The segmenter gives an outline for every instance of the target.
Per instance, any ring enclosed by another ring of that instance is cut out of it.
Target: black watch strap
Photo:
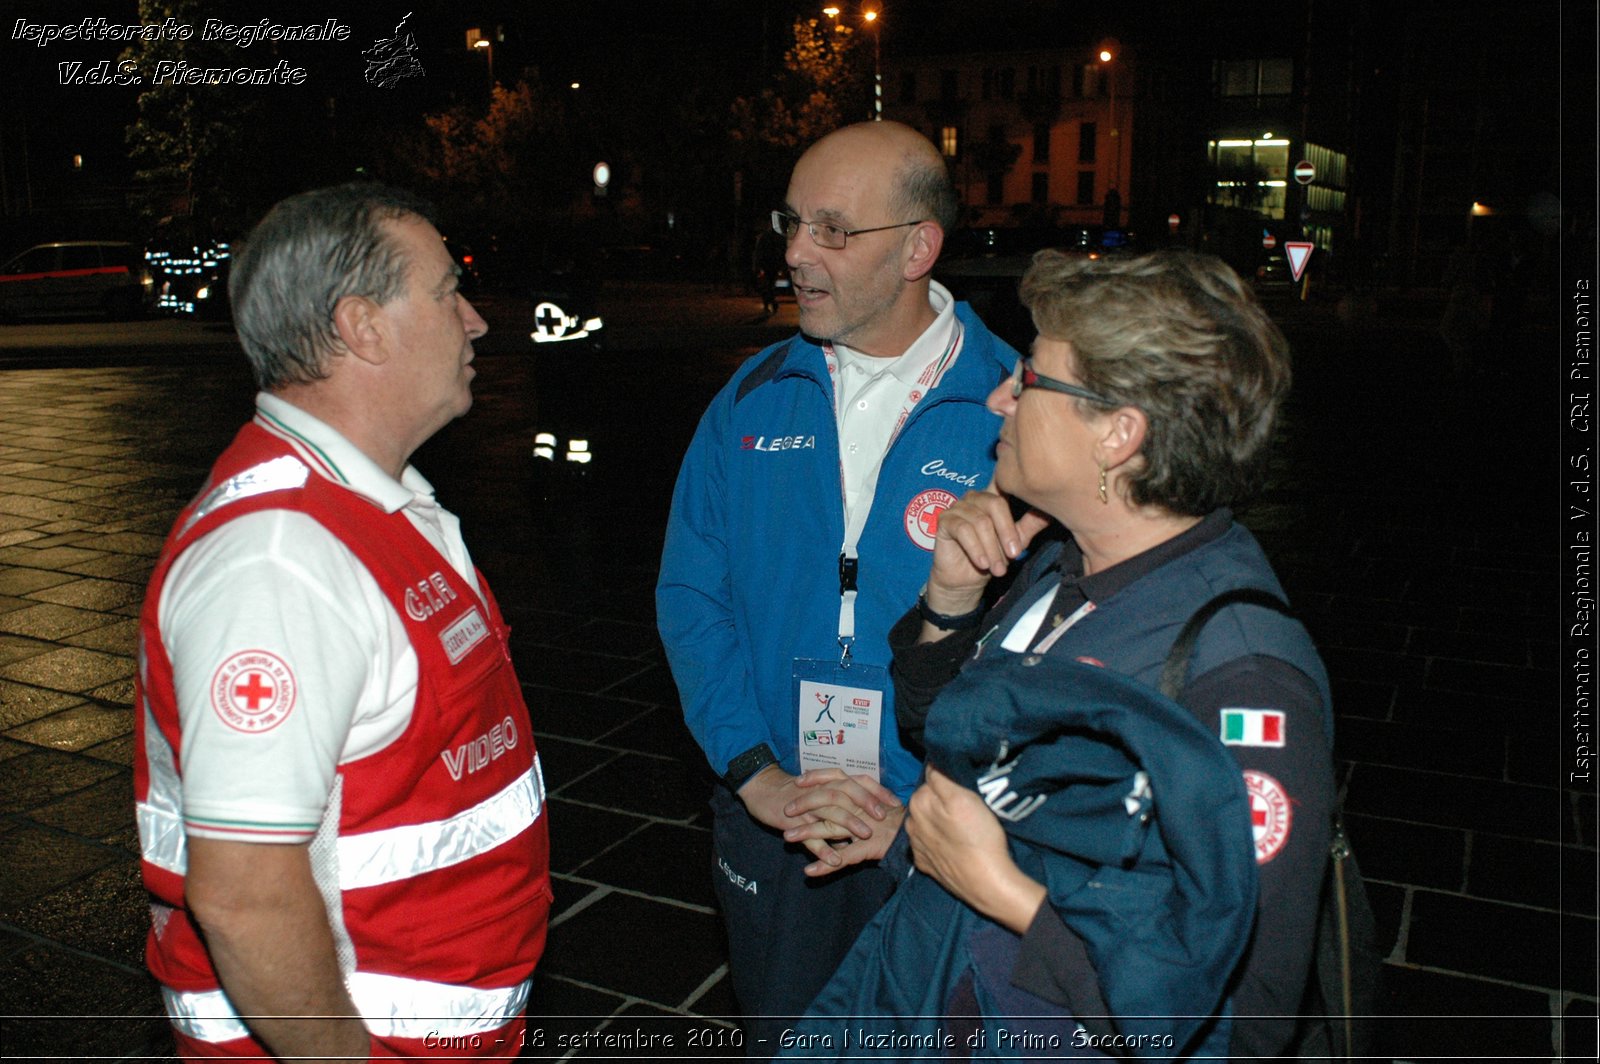
[[[779,763],[769,744],[763,743],[730,760],[727,770],[722,777],[724,783],[735,792],[755,774],[768,765]]]
[[[916,608],[922,619],[936,628],[946,631],[953,631],[973,627],[981,621],[986,611],[985,606],[981,603],[973,610],[963,614],[953,615],[940,613],[932,609],[927,602],[925,592],[919,594]]]

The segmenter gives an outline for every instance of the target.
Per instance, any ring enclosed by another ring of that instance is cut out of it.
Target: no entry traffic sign
[[[1310,183],[1315,178],[1315,170],[1312,164],[1307,160],[1301,160],[1295,164],[1293,171],[1294,179],[1300,184],[1305,185]]]

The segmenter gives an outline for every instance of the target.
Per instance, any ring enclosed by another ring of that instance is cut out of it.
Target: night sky
[[[505,41],[495,49],[495,75],[505,85],[532,69],[551,87],[580,81],[586,105],[598,112],[667,116],[676,98],[693,90],[719,101],[769,85],[779,66],[791,19],[821,9],[820,0],[659,0],[655,3],[528,0],[377,0],[275,0],[198,4],[197,34],[206,16],[246,24],[264,17],[290,26],[335,18],[352,29],[346,42],[220,46],[226,62],[268,68],[282,60],[305,71],[304,85],[232,87],[231,92],[274,93],[273,102],[311,123],[328,122],[342,138],[357,130],[416,124],[418,115],[460,102],[481,103],[488,79],[483,54],[466,49],[464,30],[504,26]],[[1327,4],[1332,0],[1282,0],[1278,3],[1162,0],[1094,3],[1077,0],[883,0],[885,54],[1035,47],[1045,44],[1082,48],[1109,35],[1144,45],[1150,53],[1180,54],[1185,48],[1249,51],[1257,37],[1271,36],[1300,3]],[[0,87],[16,106],[0,117],[0,147],[14,205],[22,152],[32,180],[42,186],[89,177],[117,186],[131,180],[122,131],[136,114],[134,86],[59,85],[59,63],[116,61],[124,45],[60,40],[44,48],[15,38],[16,22],[69,23],[91,16],[136,23],[139,6],[132,0],[8,0],[0,4]],[[1529,132],[1515,155],[1556,141],[1560,81],[1594,84],[1593,38],[1562,39],[1560,14],[1579,7],[1546,0],[1464,8],[1440,3],[1379,4],[1354,0],[1345,5],[1366,61],[1396,77],[1409,56],[1476,58],[1496,81],[1501,110]],[[383,90],[365,82],[362,52],[409,13],[424,74]],[[284,151],[262,165],[292,171],[298,161]],[[1580,70],[1560,66],[1563,45]],[[1567,148],[1592,156],[1592,139]],[[70,171],[72,156],[82,154],[84,171]]]

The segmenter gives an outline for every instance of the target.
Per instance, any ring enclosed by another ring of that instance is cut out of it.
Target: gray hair
[[[1038,253],[1021,282],[1020,295],[1041,336],[1071,344],[1076,369],[1084,387],[1120,404],[1142,409],[1148,426],[1137,469],[1126,483],[1130,499],[1138,505],[1157,505],[1177,514],[1200,516],[1221,506],[1239,504],[1261,488],[1281,406],[1290,384],[1289,344],[1234,272],[1218,258],[1181,250],[1094,260],[1047,249]],[[1075,399],[1085,411],[1100,409]]]
[[[408,192],[376,183],[359,182],[301,193],[279,202],[257,225],[234,260],[229,285],[236,330],[259,387],[265,391],[325,378],[338,341],[332,314],[345,296],[361,296],[383,305],[403,293],[408,261],[384,228],[385,222],[412,217],[432,223],[434,211],[426,202]]]
[[[906,221],[928,219],[936,221],[946,233],[953,231],[959,218],[959,201],[946,164],[937,155],[930,161],[919,154],[908,159],[895,174],[890,200],[891,212],[895,218]]]

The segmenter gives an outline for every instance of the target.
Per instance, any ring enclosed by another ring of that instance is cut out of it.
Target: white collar
[[[256,397],[256,424],[291,445],[299,457],[318,474],[364,496],[388,513],[396,513],[420,496],[432,503],[434,492],[432,485],[409,464],[404,469],[400,480],[396,480],[334,428],[298,406],[270,393],[259,392]]]
[[[935,319],[901,356],[893,358],[876,358],[864,355],[843,344],[834,343],[833,348],[841,369],[851,367],[874,378],[886,370],[909,387],[919,380],[925,370],[948,350],[956,324],[954,312],[955,302],[950,292],[940,282],[929,280],[929,302],[936,315]]]

